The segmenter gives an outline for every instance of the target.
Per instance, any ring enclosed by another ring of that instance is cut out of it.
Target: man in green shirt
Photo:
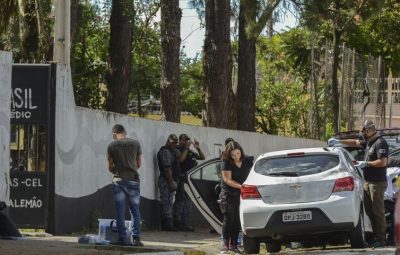
[[[123,126],[117,123],[112,129],[112,132],[114,141],[109,144],[107,149],[108,159],[108,169],[113,175],[113,192],[116,209],[117,218],[116,219],[119,238],[118,242],[113,243],[117,245],[123,245],[144,246],[140,239],[140,182],[138,170],[141,165],[142,150],[138,141],[126,137],[126,132]],[[132,223],[132,243],[127,233],[125,226],[125,199],[128,199]]]

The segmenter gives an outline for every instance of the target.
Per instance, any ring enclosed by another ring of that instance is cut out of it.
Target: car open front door
[[[195,205],[201,213],[210,224],[218,233],[222,233],[222,215],[218,203],[218,196],[215,190],[216,185],[220,182],[220,165],[222,161],[219,159],[214,159],[205,162],[194,168],[190,170],[187,174],[187,183],[185,183],[185,190]]]

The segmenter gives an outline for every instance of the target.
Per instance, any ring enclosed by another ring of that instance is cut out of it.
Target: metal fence
[[[339,101],[339,121],[341,130],[351,130],[357,128],[365,118],[374,120],[377,126],[381,128],[386,127],[400,126],[400,78],[395,78],[389,77],[385,71],[384,64],[381,57],[376,57],[360,54],[343,44],[340,48],[338,79],[339,98],[335,99]],[[326,136],[328,119],[332,119],[332,109],[328,106],[331,99],[331,95],[333,51],[332,43],[327,40],[324,45],[318,45],[314,41],[311,54],[311,68],[309,92],[310,94],[310,119],[309,117],[310,137],[319,139]]]

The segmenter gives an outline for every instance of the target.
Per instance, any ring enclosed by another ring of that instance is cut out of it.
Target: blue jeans
[[[140,237],[141,232],[140,227],[140,183],[133,181],[124,180],[120,181],[113,181],[113,193],[115,204],[117,216],[116,220],[117,222],[117,229],[121,240],[125,239],[127,235],[125,225],[125,199],[127,198],[128,200],[132,223],[132,237]]]

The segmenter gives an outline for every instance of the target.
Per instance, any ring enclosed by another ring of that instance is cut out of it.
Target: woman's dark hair
[[[222,157],[223,162],[224,161],[233,162],[233,160],[230,154],[232,153],[230,152],[236,149],[240,150],[241,154],[241,160],[242,162],[245,158],[245,155],[243,150],[239,143],[235,141],[232,141],[228,143]]]

